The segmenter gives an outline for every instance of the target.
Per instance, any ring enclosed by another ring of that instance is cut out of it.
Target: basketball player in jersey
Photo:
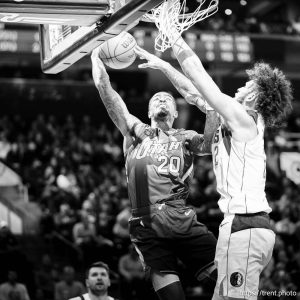
[[[252,69],[247,71],[249,79],[245,86],[239,89],[233,98],[221,92],[216,84],[205,70],[200,60],[181,37],[177,34],[173,50],[184,72],[210,105],[220,114],[221,124],[215,134],[212,147],[213,165],[217,183],[217,189],[220,194],[219,206],[224,215],[224,219],[220,225],[215,261],[218,269],[218,278],[213,299],[257,299],[260,274],[269,261],[271,257],[275,240],[275,235],[270,224],[269,214],[271,210],[265,195],[266,165],[266,157],[264,149],[264,130],[266,126],[271,127],[280,122],[291,107],[292,96],[290,83],[277,68],[273,69],[266,63],[257,63]]]
[[[206,226],[198,222],[195,211],[184,204],[189,192],[189,183],[193,173],[193,163],[194,155],[204,155],[210,153],[213,131],[217,128],[215,113],[211,111],[207,113],[204,135],[188,130],[181,129],[177,130],[172,128],[173,123],[178,114],[174,98],[169,93],[159,92],[152,97],[149,102],[149,117],[151,121],[151,126],[145,124],[129,113],[125,104],[117,92],[112,89],[108,75],[96,49],[92,54],[93,74],[93,79],[109,115],[124,136],[124,148],[128,185],[128,192],[132,207],[132,217],[129,223],[131,240],[136,248],[145,270],[150,277],[155,291],[161,300],[181,300],[185,298],[178,274],[178,267],[177,260],[180,259],[190,270],[197,277],[208,275],[215,270],[214,261],[216,239]],[[186,77],[168,64],[166,68],[166,73],[176,87],[186,99],[192,94],[196,92],[199,98],[198,104],[200,108],[204,107],[203,101],[196,89]]]
[[[108,295],[108,289],[111,283],[110,280],[109,269],[108,265],[104,263],[99,261],[94,263],[87,268],[85,276],[85,280],[86,286],[88,293],[82,295],[71,299],[68,300],[118,300]]]

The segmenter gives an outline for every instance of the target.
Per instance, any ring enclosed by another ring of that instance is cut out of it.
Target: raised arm
[[[157,69],[161,70],[172,83],[177,90],[185,99],[188,103],[197,106],[202,112],[206,113],[208,106],[202,96],[189,79],[180,72],[173,67],[169,63],[150,53],[140,47],[136,47],[135,50],[136,54],[142,59],[148,60],[147,62],[139,65],[139,68],[148,68]]]
[[[206,119],[204,131],[204,135],[200,134],[192,134],[189,140],[189,150],[193,152],[195,155],[199,155],[199,156],[211,154],[211,147],[215,131],[216,131],[220,123],[219,122],[219,117],[218,113],[212,110],[208,110],[206,115]]]
[[[98,54],[99,50],[97,47],[92,53],[91,57],[92,63],[92,70],[93,78],[95,85],[99,92],[100,97],[105,106],[108,113],[111,119],[118,128],[124,137],[128,137],[131,129],[135,123],[140,122],[137,118],[130,114],[123,100],[117,92],[112,88],[109,77],[105,68],[105,67]]]
[[[179,36],[173,46],[174,53],[181,66],[183,71],[197,89],[203,96],[211,107],[215,109],[223,118],[231,129],[233,136],[239,140],[247,140],[254,137],[256,134],[256,126],[254,121],[247,113],[240,103],[236,101],[231,97],[221,92],[220,90],[213,80],[204,68],[199,58],[191,49],[182,38]]]

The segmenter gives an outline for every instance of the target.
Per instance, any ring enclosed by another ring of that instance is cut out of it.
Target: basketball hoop
[[[158,29],[159,33],[155,40],[155,49],[162,52],[171,47],[176,40],[176,36],[177,36],[188,29],[196,23],[201,21],[209,17],[218,11],[218,6],[219,0],[210,0],[210,3],[206,0],[199,0],[199,5],[193,12],[189,13],[187,5],[187,0],[165,0],[162,4],[157,7],[153,9],[142,17],[141,20],[147,22],[153,22]],[[204,5],[207,4],[207,7]]]

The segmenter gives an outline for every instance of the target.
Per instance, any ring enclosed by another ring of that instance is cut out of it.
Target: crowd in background
[[[95,260],[103,260],[109,263],[113,271],[120,290],[122,299],[146,299],[140,296],[144,289],[144,284],[142,268],[134,249],[130,247],[128,228],[128,220],[130,216],[130,205],[127,194],[127,187],[122,149],[122,137],[116,128],[86,116],[76,118],[70,115],[60,119],[52,115],[40,115],[33,119],[24,121],[19,115],[12,117],[0,117],[1,145],[1,159],[21,176],[28,189],[30,201],[37,203],[43,212],[40,222],[40,239],[50,240],[57,236],[74,249],[74,257],[67,262],[54,263],[49,255],[44,252],[41,264],[33,266],[35,280],[32,299],[48,299],[63,300],[75,293],[81,293],[84,288],[82,283],[75,281],[75,271]],[[275,229],[278,234],[272,260],[262,275],[261,290],[292,290],[300,293],[300,187],[285,176],[278,166],[278,155],[282,148],[286,131],[278,131],[278,134],[268,134],[268,165],[266,193],[272,209],[271,217]],[[191,185],[188,203],[196,209],[199,220],[207,225],[217,236],[218,226],[222,217],[217,205],[218,196],[210,156],[195,159],[195,176]],[[0,230],[0,251],[2,255],[17,243],[4,223]],[[186,274],[183,266],[184,282],[188,294],[196,296],[208,295],[207,284],[191,285],[190,274]],[[298,131],[299,119],[292,118],[290,130]],[[65,281],[72,281],[71,287]]]

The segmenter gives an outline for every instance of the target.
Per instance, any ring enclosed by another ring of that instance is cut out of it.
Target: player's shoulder
[[[17,283],[17,287],[20,289],[25,290],[27,289],[25,285],[26,284],[21,283]]]

